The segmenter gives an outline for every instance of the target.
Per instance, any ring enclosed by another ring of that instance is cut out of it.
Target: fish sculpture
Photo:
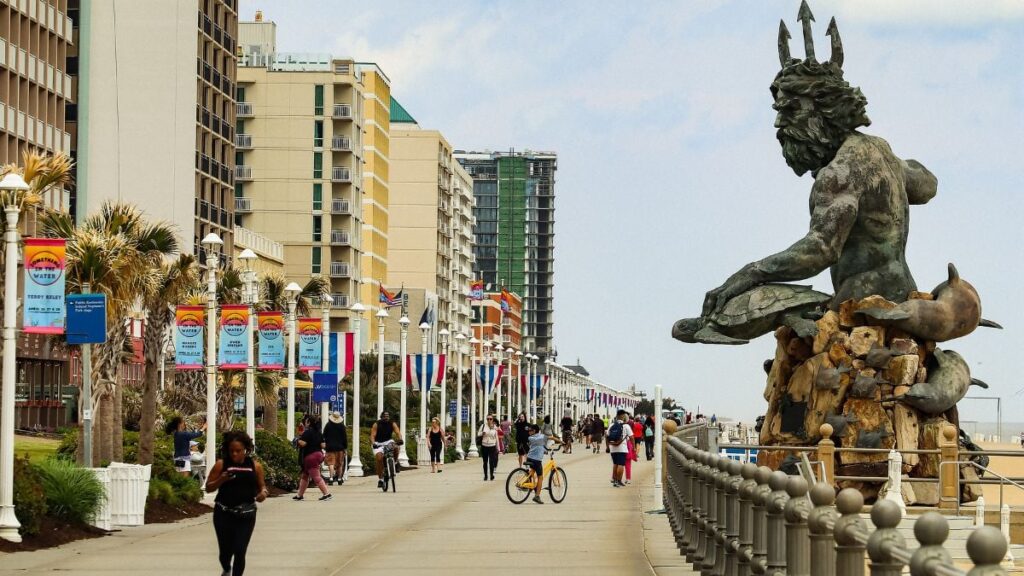
[[[850,397],[865,398],[873,398],[878,390],[878,385],[884,383],[889,383],[889,381],[879,378],[877,374],[870,376],[860,373],[858,375],[850,389],[849,394]]]
[[[841,365],[836,368],[822,368],[818,370],[815,380],[815,388],[821,390],[838,390],[840,386],[841,375],[850,372],[852,366],[846,365]]]
[[[966,394],[971,384],[987,389],[988,385],[982,381],[971,377],[969,368],[965,360],[956,351],[936,349],[933,353],[935,367],[929,371],[926,382],[915,384],[903,395],[886,398],[882,401],[899,401],[930,415],[942,414],[957,404]]]

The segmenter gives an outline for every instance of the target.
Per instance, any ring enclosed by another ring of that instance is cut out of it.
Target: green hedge
[[[16,517],[21,525],[20,534],[27,536],[35,535],[40,531],[42,519],[47,514],[47,504],[41,475],[36,467],[31,464],[27,457],[16,457],[14,461],[13,476],[13,501]]]
[[[56,458],[49,458],[35,465],[39,473],[42,489],[45,496],[48,515],[65,521],[79,523],[90,523],[106,499],[104,488],[93,472],[87,469],[79,467],[69,460]]]
[[[263,465],[266,484],[288,491],[297,490],[300,471],[297,449],[293,448],[290,442],[279,436],[271,434],[263,430],[256,430],[256,436],[257,458]]]

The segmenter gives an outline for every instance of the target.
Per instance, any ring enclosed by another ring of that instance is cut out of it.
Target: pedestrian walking
[[[648,415],[644,423],[643,431],[645,447],[645,454],[647,461],[651,461],[654,457],[654,453],[655,447],[654,443],[655,435],[655,420],[653,416]]]
[[[500,431],[501,447],[501,453],[506,453],[510,451],[510,444],[509,439],[511,436],[511,422],[507,416],[501,420],[499,427]]]
[[[519,467],[523,466],[528,450],[528,440],[529,436],[527,416],[525,412],[521,412],[517,417],[514,426],[516,444]]]
[[[562,452],[568,454],[572,454],[572,449],[573,421],[570,415],[569,409],[567,408],[566,412],[563,416],[560,423],[562,435]]]
[[[631,420],[630,424],[633,432],[633,442],[634,444],[633,451],[638,454],[640,450],[640,445],[644,443],[645,439],[643,432],[644,427],[640,417],[635,415]]]
[[[328,483],[342,485],[347,478],[347,449],[348,445],[347,430],[342,417],[339,411],[333,411],[330,415],[323,431],[324,441],[326,452],[326,461],[328,468]]]
[[[303,420],[304,431],[298,442],[301,473],[299,483],[298,491],[293,500],[300,501],[304,499],[304,494],[310,483],[314,483],[320,490],[322,494],[319,501],[331,500],[332,496],[327,487],[320,470],[324,457],[323,451],[324,441],[318,419],[311,415],[306,415]]]
[[[438,473],[442,471],[444,443],[445,433],[438,418],[435,417],[431,419],[431,424],[428,435],[429,448],[431,467],[431,473]]]
[[[607,444],[610,452],[613,465],[612,470],[612,485],[616,487],[624,486],[623,477],[629,450],[628,446],[631,442],[632,431],[627,422],[628,415],[626,411],[619,409],[614,420],[608,431]]]
[[[585,448],[589,450],[591,447],[592,419],[591,415],[586,415],[582,424],[582,433],[584,438],[585,444]]]
[[[268,495],[262,465],[253,460],[254,445],[252,439],[243,431],[229,431],[224,433],[218,459],[210,471],[206,487],[208,494],[216,491],[213,524],[218,544],[219,558],[223,576],[241,576],[245,569],[247,549],[255,526],[257,509],[256,502],[263,502]]]
[[[481,448],[481,453],[484,476],[484,480],[494,481],[494,472],[497,466],[498,448],[498,439],[499,429],[495,422],[495,416],[491,414],[486,417],[486,422],[482,424],[478,431],[478,437]]]
[[[175,469],[183,476],[187,477],[191,476],[191,441],[202,436],[206,428],[205,421],[198,431],[190,431],[186,430],[186,424],[183,418],[179,416],[175,416],[169,421],[165,427],[165,431],[168,435],[172,435],[174,448],[173,457]]]
[[[625,463],[625,478],[624,483],[628,485],[631,481],[631,473],[632,463],[638,460],[638,452],[636,443],[632,441],[627,441],[624,443],[628,446],[628,451]],[[633,423],[636,423],[635,419]]]
[[[593,449],[593,453],[599,453],[605,430],[605,426],[603,420],[595,413],[591,426],[591,445]]]
[[[545,415],[542,422],[541,428],[541,432],[547,436],[551,437],[556,436],[555,430],[552,424],[550,415]]]

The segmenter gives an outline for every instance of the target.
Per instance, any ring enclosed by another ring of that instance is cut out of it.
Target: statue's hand
[[[705,298],[702,314],[705,317],[721,309],[731,299],[756,285],[752,272],[753,264],[748,264],[739,271],[734,274],[720,286],[708,292]]]

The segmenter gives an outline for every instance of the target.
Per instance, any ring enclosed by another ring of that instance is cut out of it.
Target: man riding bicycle
[[[526,465],[533,470],[535,478],[535,494],[533,501],[539,504],[543,504],[540,495],[543,483],[543,461],[544,455],[547,449],[547,440],[552,440],[556,445],[561,443],[557,437],[551,436],[541,433],[540,428],[536,423],[529,423],[528,430],[530,435],[528,439],[529,449],[526,460]]]
[[[390,420],[390,416],[387,411],[383,411],[380,415],[380,419],[373,424],[370,436],[371,437],[375,462],[375,468],[378,479],[378,488],[383,487],[383,461],[384,457],[383,450],[383,445],[397,437],[397,440],[393,446],[394,457],[397,462],[399,450],[398,446],[401,442],[401,432],[398,424]]]

